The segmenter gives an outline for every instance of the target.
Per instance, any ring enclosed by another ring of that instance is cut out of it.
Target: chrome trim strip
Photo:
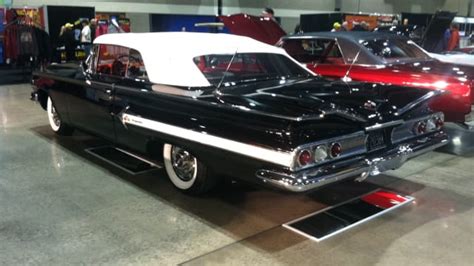
[[[399,125],[404,123],[404,121],[402,120],[396,120],[388,122],[379,124],[379,123],[373,125],[365,128],[365,131],[371,131],[380,129],[388,127],[393,126]]]
[[[332,174],[328,174],[321,176],[315,180],[307,181],[313,183],[301,184],[291,184],[286,181],[290,180],[294,181],[301,178],[292,177],[288,175],[283,175],[276,172],[268,171],[265,173],[272,175],[272,177],[265,177],[263,171],[257,172],[256,176],[261,179],[264,183],[268,183],[274,186],[288,191],[295,192],[302,192],[310,190],[351,177],[354,177],[368,173],[370,171],[370,167],[367,165],[359,165],[361,166],[351,167],[344,169]]]
[[[291,152],[273,150],[232,140],[216,136],[210,135],[205,132],[200,132],[180,127],[151,120],[139,116],[123,113],[118,115],[124,125],[128,124],[179,137],[210,146],[222,149],[250,157],[287,167],[293,170],[296,168],[296,154],[303,149],[323,143],[333,142],[337,141],[343,145],[345,140],[359,137],[363,138],[365,132],[361,131],[348,135],[340,136],[311,143],[299,146]],[[360,151],[343,154],[336,159],[344,158],[363,153],[366,151],[364,144]],[[310,165],[306,167],[314,167],[314,163]]]
[[[291,167],[294,159],[294,152],[285,152],[273,150],[244,143],[216,136],[210,135],[205,132],[200,132],[176,126],[155,121],[138,116],[123,113],[120,118],[123,124],[127,124],[136,126],[178,137],[225,150],[261,160],[287,167]]]
[[[421,97],[409,103],[402,108],[397,111],[396,115],[400,116],[412,109],[416,106],[436,96],[442,95],[443,94],[447,92],[443,90],[433,90],[431,91],[430,91]]]

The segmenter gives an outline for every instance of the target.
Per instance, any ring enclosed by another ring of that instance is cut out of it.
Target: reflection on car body
[[[277,45],[282,47],[292,56],[317,74],[332,78],[348,78],[359,81],[376,82],[436,90],[442,89],[451,92],[432,103],[433,109],[444,112],[448,121],[457,122],[469,122],[472,106],[474,102],[474,68],[468,66],[443,63],[436,60],[412,41],[404,37],[391,34],[364,32],[345,32],[323,33],[310,33],[283,37]],[[325,49],[317,54],[309,53],[304,48],[307,42],[328,43]]]
[[[442,130],[444,114],[431,111],[427,104],[443,93],[382,84],[332,82],[316,76],[292,58],[282,49],[244,37],[225,34],[182,33],[149,33],[145,34],[118,34],[104,35],[97,38],[87,66],[55,65],[42,72],[34,73],[34,88],[42,105],[47,111],[51,127],[56,133],[66,135],[76,128],[89,132],[152,162],[163,159],[169,178],[178,189],[192,193],[202,193],[210,189],[224,176],[265,184],[291,191],[305,191],[348,178],[364,177],[400,167],[406,160],[444,145],[448,137]],[[135,66],[139,71],[130,69]]]

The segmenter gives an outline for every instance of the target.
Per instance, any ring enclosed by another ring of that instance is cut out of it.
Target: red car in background
[[[318,32],[292,35],[284,37],[284,32],[278,24],[272,20],[241,14],[229,16],[219,17],[232,34],[248,36],[264,42],[275,44],[285,49],[290,55],[316,73],[326,77],[357,81],[375,82],[436,90],[445,90],[450,92],[432,104],[433,109],[444,112],[447,121],[463,123],[465,125],[473,119],[474,85],[474,67],[444,63],[433,58],[426,52],[412,41],[405,37],[387,33],[365,32]],[[275,41],[278,34],[282,37],[279,41]],[[270,35],[264,34],[271,31]]]
[[[387,83],[407,86],[449,91],[449,94],[434,102],[432,107],[445,113],[447,121],[456,122],[467,122],[472,120],[471,115],[474,98],[473,90],[474,86],[474,68],[465,66],[443,63],[431,57],[412,41],[405,37],[390,34],[367,32],[339,32],[331,33],[321,32],[290,36],[282,38],[278,44],[297,60],[305,65],[314,72],[327,77],[338,78],[344,78],[350,80]]]

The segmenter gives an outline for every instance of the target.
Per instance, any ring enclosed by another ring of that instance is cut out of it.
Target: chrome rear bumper
[[[302,192],[314,189],[322,186],[328,184],[349,178],[359,178],[363,179],[370,175],[377,175],[384,171],[396,169],[400,167],[408,160],[421,154],[431,151],[448,143],[448,136],[443,132],[437,132],[432,135],[419,139],[408,141],[398,144],[395,148],[371,155],[369,157],[361,156],[326,165],[288,174],[288,173],[262,169],[257,171],[256,176],[264,182],[270,185],[286,190],[294,192]]]

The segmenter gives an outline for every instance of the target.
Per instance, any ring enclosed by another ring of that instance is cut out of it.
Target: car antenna
[[[351,71],[353,66],[358,59],[359,55],[361,51],[361,50],[360,48],[353,60],[347,71],[344,76],[344,77],[341,78],[342,81],[349,82],[353,80],[349,77],[350,71]]]
[[[226,74],[230,68],[231,64],[232,66],[233,61],[237,54],[238,50],[238,48],[233,55],[231,59],[226,68],[225,73],[224,71],[221,79],[217,86],[216,90],[220,90],[219,89],[223,83],[225,79],[226,75]]]

